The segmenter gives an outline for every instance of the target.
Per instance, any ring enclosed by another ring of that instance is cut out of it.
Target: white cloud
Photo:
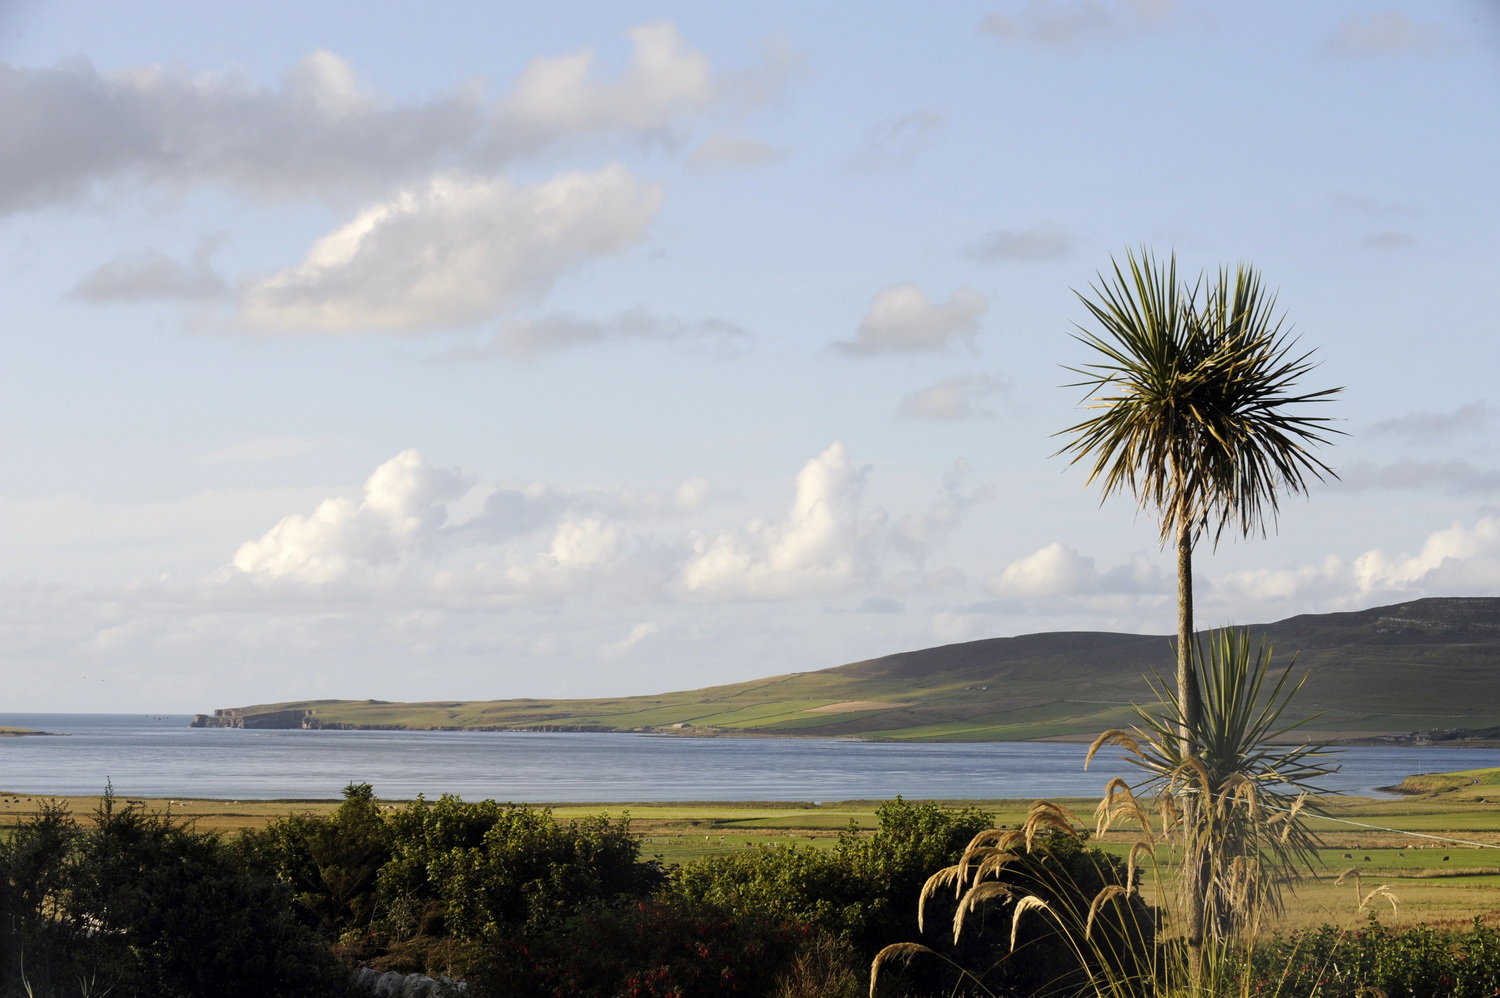
[[[365,330],[422,331],[461,325],[488,318],[515,304],[539,300],[557,279],[592,258],[620,252],[640,241],[662,202],[661,189],[640,184],[624,167],[612,166],[596,172],[564,174],[537,186],[515,187],[503,178],[442,177],[405,189],[359,213],[353,221],[315,242],[303,263],[280,272],[244,290],[240,316],[248,327],[333,332]]]
[[[249,600],[286,591],[302,599],[400,599],[405,606],[488,607],[553,604],[584,598],[619,605],[781,600],[845,593],[878,578],[882,555],[895,551],[919,560],[944,541],[973,505],[989,496],[983,488],[964,492],[956,470],[933,508],[891,532],[885,510],[862,503],[867,469],[852,464],[841,442],[833,444],[799,471],[790,508],[777,518],[751,517],[737,528],[693,523],[710,512],[711,484],[697,477],[668,490],[563,490],[537,483],[496,488],[474,485],[459,471],[430,468],[417,451],[405,451],[375,469],[359,498],[336,497],[320,501],[310,513],[286,516],[260,537],[239,546],[230,569],[216,580]]]
[[[1341,55],[1427,54],[1435,54],[1452,47],[1453,41],[1443,27],[1434,23],[1417,22],[1397,11],[1383,11],[1364,15],[1354,15],[1344,20],[1335,36],[1327,42],[1326,51]]]
[[[455,348],[445,356],[446,360],[477,360],[496,357],[533,358],[544,353],[558,352],[578,347],[623,340],[690,341],[710,342],[723,349],[750,336],[748,330],[727,321],[711,318],[690,322],[667,316],[657,316],[637,307],[603,321],[569,314],[560,314],[504,321],[497,334],[486,345]]]
[[[864,513],[860,505],[866,471],[853,466],[842,443],[837,442],[806,463],[797,477],[794,501],[786,516],[778,522],[752,521],[740,529],[696,536],[692,555],[679,574],[683,589],[697,598],[781,599],[816,593],[839,592],[875,573],[872,543],[883,513]]]
[[[1093,559],[1059,543],[1054,542],[1007,565],[999,574],[988,579],[984,585],[986,592],[997,596],[1015,598],[1041,598],[1090,593],[1097,590],[1098,580]]]
[[[1207,606],[1256,607],[1271,615],[1286,606],[1296,606],[1300,612],[1347,610],[1431,596],[1479,595],[1500,590],[1500,517],[1482,516],[1470,525],[1459,521],[1430,534],[1417,551],[1392,553],[1376,547],[1350,559],[1331,555],[1306,564],[1277,569],[1245,570],[1213,579],[1202,602]]]
[[[970,248],[967,255],[982,262],[1016,261],[1039,261],[1061,259],[1072,254],[1074,245],[1073,238],[1059,227],[1049,225],[1026,230],[997,230],[986,235]]]
[[[591,133],[626,132],[645,135],[661,134],[679,117],[703,111],[721,96],[710,62],[703,55],[685,50],[675,27],[665,21],[628,30],[635,51],[627,69],[618,79],[605,83],[592,78],[593,54],[587,50],[560,57],[546,57],[533,60],[517,80],[512,94],[502,104],[501,115],[509,131],[518,130],[540,146],[566,136]]]
[[[211,258],[225,238],[221,233],[202,239],[188,263],[179,263],[154,247],[135,253],[121,254],[87,274],[68,293],[68,297],[92,303],[135,302],[154,299],[207,300],[225,297],[229,291],[229,284],[211,267]]]
[[[993,375],[963,375],[946,379],[906,396],[900,404],[899,413],[910,417],[950,420],[957,420],[995,416],[993,411],[979,404],[981,400],[1005,390],[1005,383]]]
[[[1064,45],[1087,40],[1111,39],[1154,26],[1178,14],[1176,0],[1032,0],[1020,5],[1011,4],[1006,12],[991,14],[981,21],[980,30],[1006,41],[1028,41],[1048,45]]]
[[[717,73],[703,55],[687,50],[671,23],[657,23],[631,29],[632,57],[625,71],[613,80],[596,77],[590,52],[534,60],[502,98],[489,101],[477,84],[465,84],[421,102],[400,103],[365,87],[348,61],[329,51],[312,52],[268,88],[236,74],[196,74],[146,65],[104,74],[82,59],[47,68],[0,66],[0,177],[0,214],[84,197],[111,186],[157,186],[175,192],[200,183],[222,185],[263,197],[363,197],[443,168],[485,172],[556,145],[592,138],[668,141],[675,126],[715,110],[764,100],[779,90],[790,65],[775,52],[752,70],[728,75]]]
[[[1054,542],[1008,564],[998,573],[985,581],[984,590],[992,596],[1015,599],[1039,599],[1101,595],[1130,596],[1153,594],[1163,591],[1165,584],[1154,561],[1144,554],[1137,554],[1127,562],[1101,573],[1096,569],[1094,559],[1060,543]]]
[[[958,343],[972,346],[979,329],[979,320],[988,307],[988,299],[968,287],[961,287],[954,292],[947,303],[936,303],[915,283],[907,282],[882,290],[875,296],[852,341],[841,341],[834,344],[841,351],[856,355],[933,351],[945,350]]]
[[[943,118],[932,111],[916,111],[877,122],[865,132],[861,145],[850,160],[850,166],[855,172],[872,174],[898,170],[909,166],[914,159],[931,144],[943,124]]]
[[[342,581],[354,575],[389,568],[419,556],[432,544],[447,515],[441,503],[461,497],[468,487],[457,471],[428,468],[417,451],[407,450],[381,465],[366,481],[361,502],[341,497],[324,500],[310,515],[288,515],[258,540],[242,544],[233,557],[233,567],[250,578],[294,580],[314,584]]]

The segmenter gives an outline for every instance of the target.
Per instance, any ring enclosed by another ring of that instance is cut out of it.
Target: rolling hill
[[[519,730],[644,731],[701,734],[850,736],[906,740],[1014,740],[1091,735],[1130,722],[1130,704],[1155,702],[1145,677],[1156,669],[1170,676],[1173,661],[1169,636],[1089,632],[1054,632],[975,641],[895,654],[827,669],[682,692],[610,699],[457,701],[402,703],[373,700],[317,700],[221,709],[193,720],[197,727],[389,728]],[[1500,727],[1500,597],[1427,599],[1355,612],[1298,616],[1250,629],[1270,641],[1282,666],[1296,657],[1294,675],[1308,677],[1293,706],[1305,714],[1322,714],[1309,728],[1332,737],[1358,738],[1426,730],[1485,729]]]

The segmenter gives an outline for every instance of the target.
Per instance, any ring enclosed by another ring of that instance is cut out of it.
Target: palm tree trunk
[[[1183,721],[1181,729],[1182,755],[1184,759],[1195,758],[1197,748],[1195,734],[1201,720],[1201,703],[1196,672],[1193,612],[1192,563],[1193,536],[1192,525],[1185,511],[1179,510],[1177,530],[1178,608],[1177,690]],[[1206,929],[1207,856],[1198,837],[1198,809],[1206,805],[1206,801],[1190,797],[1183,801],[1185,826],[1188,830],[1188,842],[1182,874],[1185,879],[1186,929],[1190,981],[1195,993],[1203,981],[1203,948]]]

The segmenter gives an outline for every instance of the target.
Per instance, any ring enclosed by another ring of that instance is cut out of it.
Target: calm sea
[[[28,794],[78,795],[100,792],[108,779],[119,796],[279,799],[334,799],[349,782],[368,782],[388,800],[451,794],[520,802],[815,801],[905,797],[931,799],[1095,796],[1112,775],[1133,775],[1116,753],[1083,770],[1084,746],[1052,743],[895,743],[779,738],[725,739],[619,734],[484,732],[264,731],[188,728],[189,715],[0,714],[0,725],[51,731],[60,737],[0,738],[0,790]],[[1365,795],[1414,773],[1500,766],[1500,749],[1356,748],[1341,752],[1342,771],[1325,782],[1331,790]]]

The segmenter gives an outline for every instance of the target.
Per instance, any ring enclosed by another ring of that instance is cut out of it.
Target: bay
[[[897,743],[785,738],[701,738],[636,734],[485,732],[246,730],[188,728],[189,715],[60,714],[0,714],[0,725],[51,731],[59,737],[0,738],[0,790],[28,795],[99,794],[108,780],[118,796],[242,799],[331,799],[349,782],[370,782],[381,798],[402,799],[446,793],[516,802],[825,801],[892,798],[949,799],[1080,797],[1099,795],[1110,776],[1134,776],[1117,752],[1102,753],[1085,772],[1083,745],[1056,743]],[[1324,782],[1329,791],[1368,795],[1413,773],[1500,766],[1500,749],[1392,747],[1356,747],[1338,753],[1341,771]]]

